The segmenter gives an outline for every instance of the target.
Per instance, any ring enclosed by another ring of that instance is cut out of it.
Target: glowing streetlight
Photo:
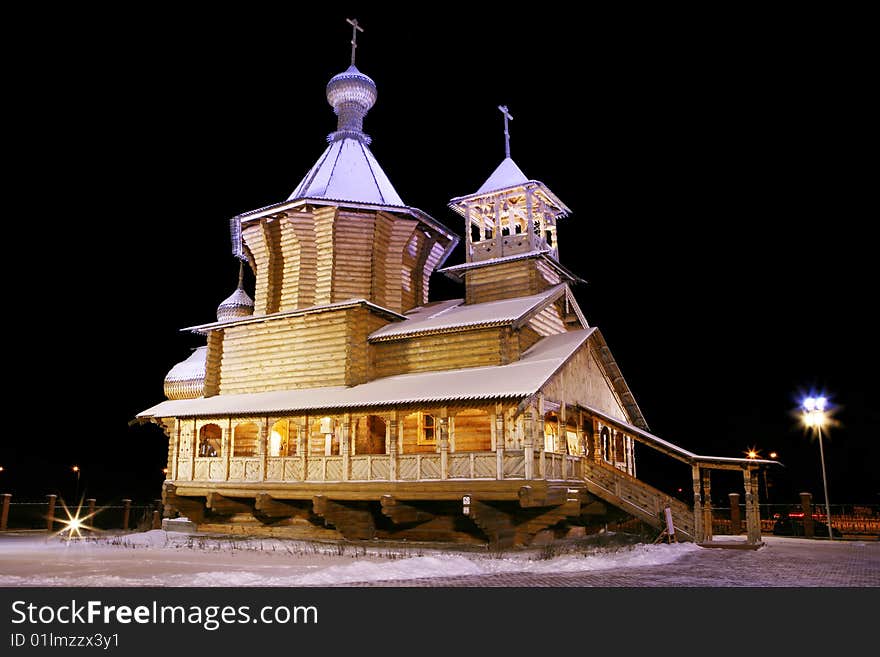
[[[824,455],[822,428],[829,424],[830,419],[826,411],[827,405],[827,398],[823,396],[808,396],[803,400],[801,408],[802,412],[802,422],[807,428],[811,429],[817,434],[819,443],[825,501],[827,523],[829,539],[833,541],[833,536],[831,524],[831,516]]]
[[[80,468],[77,464],[72,466],[72,471],[75,475],[75,483],[76,481],[74,500],[78,497],[78,491],[80,476]]]

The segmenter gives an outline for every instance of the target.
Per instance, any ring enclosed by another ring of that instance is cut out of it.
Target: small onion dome
[[[369,137],[363,133],[363,120],[365,115],[375,103],[377,98],[377,89],[374,81],[362,73],[352,64],[347,70],[333,77],[328,83],[326,90],[327,99],[338,117],[337,130],[327,138],[331,141],[343,138],[355,138],[369,143]]]
[[[245,291],[243,287],[243,266],[240,266],[239,281],[238,286],[235,291],[218,306],[217,313],[217,317],[218,321],[224,321],[252,315],[254,311],[254,301]]]
[[[164,381],[164,394],[169,400],[186,399],[192,399],[202,396],[205,378],[207,346],[197,348],[186,360],[176,364],[167,374]]]
[[[347,70],[334,76],[328,83],[326,90],[327,98],[330,105],[336,110],[344,103],[355,103],[361,106],[366,113],[375,103],[377,98],[377,88],[375,82],[369,77],[363,74],[352,64]]]

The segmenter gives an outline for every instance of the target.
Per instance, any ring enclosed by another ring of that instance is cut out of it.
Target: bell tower
[[[474,193],[452,199],[448,205],[465,219],[466,263],[441,270],[448,275],[465,280],[467,304],[538,293],[562,282],[575,282],[577,278],[560,265],[557,222],[571,211],[544,183],[527,177],[510,156],[509,121],[513,119],[506,106],[498,106],[504,117],[505,158],[478,190]]]

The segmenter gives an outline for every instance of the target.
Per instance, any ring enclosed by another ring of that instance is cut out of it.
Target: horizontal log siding
[[[374,373],[375,378],[414,372],[433,371],[502,364],[504,349],[502,345],[502,328],[489,328],[426,336],[421,336],[392,341],[373,343],[375,368]]]
[[[455,452],[481,451],[487,451],[491,449],[491,417],[488,411],[484,409],[468,409],[454,415],[454,446]]]
[[[262,323],[228,327],[224,331],[220,377],[220,394],[228,394],[338,385],[345,385],[347,381],[348,345],[351,333],[350,310],[336,310],[294,317],[287,317]]]

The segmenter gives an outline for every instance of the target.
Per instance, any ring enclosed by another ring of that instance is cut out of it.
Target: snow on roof
[[[165,378],[165,382],[184,381],[188,381],[194,379],[199,379],[205,377],[206,364],[207,346],[203,346],[195,349],[191,355],[186,359],[174,365]]]
[[[493,191],[521,185],[530,181],[510,157],[506,157],[490,176],[477,191],[476,194],[481,194]]]
[[[511,324],[529,315],[534,311],[542,309],[549,302],[565,293],[565,284],[559,284],[540,294],[474,304],[464,305],[461,300],[455,300],[457,304],[448,303],[434,308],[434,312],[422,311],[404,321],[385,326],[370,334],[369,340],[376,341],[391,339],[424,332],[440,332],[456,328]]]
[[[347,138],[332,142],[290,196],[287,201],[305,198],[371,203],[387,206],[405,207],[405,203],[398,194],[367,145],[356,139]]]
[[[266,414],[323,409],[332,409],[448,401],[528,397],[537,392],[586,341],[595,329],[586,329],[546,337],[525,352],[520,360],[510,364],[390,376],[352,387],[330,387],[215,396],[206,398],[165,401],[138,414],[138,418],[162,417],[210,416],[234,414]]]
[[[225,329],[235,325],[263,322],[284,317],[289,317],[308,314],[312,314],[329,310],[345,309],[361,305],[380,315],[392,320],[399,319],[406,319],[403,315],[391,310],[375,304],[363,298],[355,298],[347,300],[277,312],[263,315],[250,315],[235,319],[230,319],[182,328],[180,331],[190,331],[196,333],[205,333],[210,330],[221,328]]]

